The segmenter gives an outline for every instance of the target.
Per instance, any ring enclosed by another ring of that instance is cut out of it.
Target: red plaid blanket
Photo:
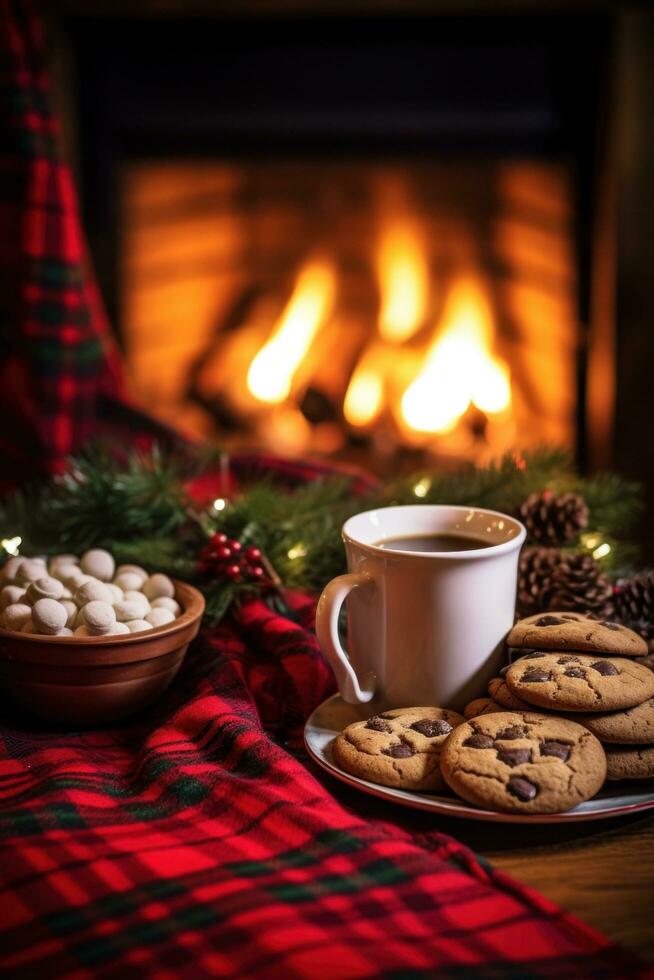
[[[483,864],[467,848],[435,829],[409,829],[405,811],[384,809],[357,794],[339,790],[340,803],[331,793],[337,787],[297,753],[303,718],[332,690],[332,679],[317,650],[311,627],[313,602],[295,598],[299,624],[278,617],[259,601],[244,608],[238,620],[200,637],[168,696],[136,723],[94,732],[53,730],[4,713],[1,717],[0,790],[0,974],[4,977],[67,977],[82,980],[104,977],[200,980],[205,977],[302,978],[518,977],[522,978],[646,976],[636,960],[540,897]]]
[[[94,431],[100,397],[119,393],[121,371],[86,254],[80,227],[71,172],[60,156],[58,122],[49,103],[49,82],[42,53],[41,24],[32,14],[28,1],[0,0],[0,340],[2,347],[0,367],[0,479],[10,484],[18,478],[59,469],[70,452]]]

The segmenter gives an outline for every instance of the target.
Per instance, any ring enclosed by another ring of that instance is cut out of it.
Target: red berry
[[[211,542],[216,545],[222,545],[226,544],[228,539],[226,535],[222,533],[214,533],[211,537]]]
[[[260,566],[255,566],[257,567],[252,568],[250,573],[252,577],[256,579],[260,579],[264,577],[265,573],[264,569]]]
[[[240,578],[241,572],[239,565],[235,564],[229,564],[225,569],[225,573],[227,577],[233,580]]]
[[[242,547],[239,541],[235,540],[229,541],[229,546],[232,550],[233,553],[237,553],[241,551]]]
[[[245,556],[248,560],[253,561],[259,561],[261,557],[261,550],[254,546],[249,546],[245,551]]]
[[[218,548],[216,552],[216,556],[219,560],[223,561],[228,559],[232,557],[232,549],[225,545]]]

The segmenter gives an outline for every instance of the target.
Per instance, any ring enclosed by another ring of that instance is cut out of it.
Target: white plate
[[[405,791],[376,784],[349,774],[335,764],[330,747],[334,738],[348,724],[369,716],[365,706],[359,707],[348,704],[337,694],[324,701],[312,714],[305,725],[304,740],[310,756],[325,770],[342,781],[371,795],[394,801],[402,805],[418,809],[434,811],[447,816],[495,822],[518,823],[564,823],[602,819],[644,810],[654,807],[654,788],[649,784],[647,788],[632,784],[610,784],[594,798],[564,813],[524,815],[503,813],[482,809],[453,797]]]

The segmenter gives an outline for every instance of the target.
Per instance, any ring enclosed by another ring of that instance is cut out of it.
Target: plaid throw
[[[88,267],[70,169],[60,156],[58,124],[50,105],[48,77],[44,68],[41,29],[27,2],[0,0],[0,342],[3,348],[0,363],[0,479],[9,484],[19,476],[33,476],[36,468],[51,472],[60,469],[65,458],[92,432],[99,397],[119,391],[119,367],[92,274]]]
[[[383,805],[343,788],[306,763],[299,749],[302,720],[333,688],[311,631],[313,602],[295,596],[296,623],[281,619],[258,600],[244,608],[238,620],[200,637],[166,699],[133,724],[92,732],[54,730],[5,714],[0,717],[0,975],[9,978],[65,977],[75,979],[150,977],[162,980],[201,980],[212,977],[291,978],[480,978],[602,978],[652,976],[635,959],[540,897],[483,864],[469,850],[433,827],[433,819]]]

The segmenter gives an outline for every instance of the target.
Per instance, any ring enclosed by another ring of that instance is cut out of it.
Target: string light
[[[217,513],[225,509],[227,502],[224,498],[218,498],[213,501],[212,506],[213,510]]]
[[[419,498],[424,498],[428,493],[432,484],[432,480],[425,476],[414,485],[413,490],[414,495]]]
[[[606,557],[612,550],[611,545],[607,542],[602,540],[602,534],[595,532],[586,533],[581,536],[581,543],[587,550],[591,552],[592,556],[596,561]]]
[[[5,551],[12,556],[18,556],[20,547],[23,539],[19,536],[14,536],[16,537],[1,540],[0,544]]]
[[[287,557],[291,560],[296,560],[294,559],[305,557],[307,553],[307,550],[305,545],[301,543],[298,543],[290,549],[287,553]]]

